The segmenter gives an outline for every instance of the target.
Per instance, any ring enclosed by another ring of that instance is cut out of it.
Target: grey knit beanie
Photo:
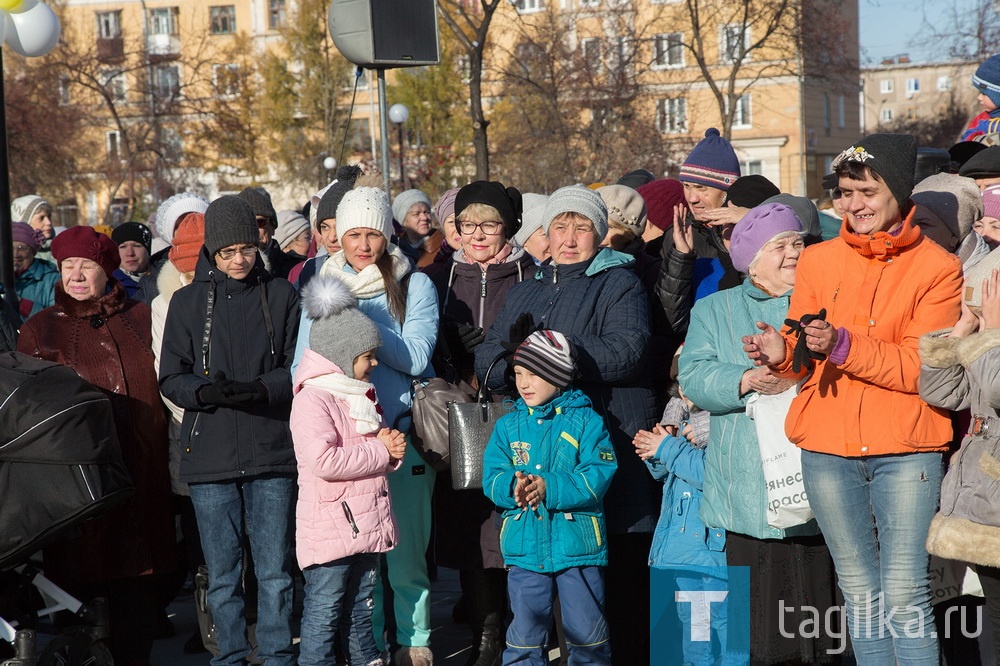
[[[257,245],[259,239],[258,226],[254,212],[245,200],[235,195],[225,195],[212,202],[205,213],[205,232],[204,245],[212,258],[221,249],[234,245]]]
[[[430,198],[423,192],[417,189],[411,189],[402,192],[395,197],[392,202],[392,214],[398,223],[402,224],[408,212],[413,205],[419,203],[425,203],[429,210],[432,206]]]
[[[581,215],[592,221],[599,241],[603,241],[608,231],[608,214],[606,205],[598,193],[582,185],[565,186],[557,190],[550,196],[546,204],[543,217],[543,223],[546,234],[553,219],[564,213],[571,212]]]
[[[973,224],[983,216],[983,203],[985,198],[981,195],[978,187],[973,179],[957,175],[941,173],[926,178],[915,186],[911,195],[912,201],[917,204],[916,223],[926,235],[950,251],[954,251],[972,230]]]
[[[239,197],[249,204],[255,216],[262,216],[269,219],[276,228],[277,225],[277,214],[273,206],[270,195],[264,188],[258,187],[247,187],[237,195]]]
[[[532,193],[523,193],[522,198],[523,209],[522,214],[522,226],[514,236],[513,241],[522,248],[529,238],[539,229],[548,226],[544,221],[545,208],[549,198],[547,195]]]
[[[357,308],[357,300],[344,283],[334,277],[318,275],[310,280],[302,292],[302,303],[306,314],[312,321],[309,337],[310,348],[339,367],[347,377],[355,379],[353,367],[355,359],[362,354],[381,347],[381,338],[377,325]]]

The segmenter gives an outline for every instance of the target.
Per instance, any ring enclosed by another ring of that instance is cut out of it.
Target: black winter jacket
[[[180,480],[189,483],[242,479],[264,474],[296,474],[296,465],[288,423],[292,397],[291,366],[297,339],[299,311],[298,294],[287,280],[272,277],[262,268],[260,254],[249,277],[236,281],[218,270],[203,247],[193,283],[176,291],[171,300],[164,329],[159,379],[162,394],[185,410],[180,437],[182,452]],[[220,370],[227,378],[239,381],[261,381],[268,391],[268,404],[241,409],[201,405],[196,395]],[[209,331],[208,348],[202,349],[207,327]],[[211,296],[211,316],[207,315]]]

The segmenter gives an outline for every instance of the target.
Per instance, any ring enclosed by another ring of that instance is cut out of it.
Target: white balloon
[[[19,13],[23,13],[33,8],[38,4],[39,4],[38,0],[21,0],[21,1],[14,10],[9,11],[10,14]]]
[[[36,57],[46,55],[57,45],[61,31],[61,27],[58,18],[52,9],[43,2],[39,2],[30,9],[26,11],[9,14],[10,22],[7,28],[5,41],[15,52],[28,57]]]

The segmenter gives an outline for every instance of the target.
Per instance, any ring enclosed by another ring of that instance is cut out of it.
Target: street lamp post
[[[403,124],[409,119],[409,111],[407,107],[400,102],[391,106],[388,113],[390,121],[397,124],[398,132],[399,148],[400,185],[402,190],[407,190],[406,176],[404,162],[404,149]]]

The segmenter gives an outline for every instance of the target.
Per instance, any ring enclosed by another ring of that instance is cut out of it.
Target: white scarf
[[[345,270],[347,264],[345,252],[342,249],[325,261],[320,271],[320,275],[336,278],[345,284],[356,298],[362,299],[375,297],[385,292],[385,286],[380,269],[374,263],[355,273]],[[392,268],[395,279],[399,281],[409,273],[412,269],[410,262],[397,246],[390,244],[387,249],[392,259]]]
[[[382,409],[378,402],[374,387],[371,383],[349,378],[344,373],[334,372],[307,379],[303,385],[323,390],[348,403],[350,417],[355,420],[357,432],[362,435],[370,435],[378,432],[383,423],[382,414]]]

